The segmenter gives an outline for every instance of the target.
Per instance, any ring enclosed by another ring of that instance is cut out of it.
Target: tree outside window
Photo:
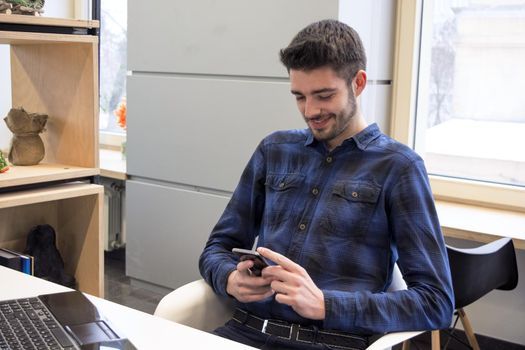
[[[421,50],[421,65],[418,98],[416,141],[416,151],[423,156],[430,174],[496,183],[525,186],[525,101],[522,97],[525,85],[525,0],[436,0],[432,2],[425,1],[424,6],[432,5],[432,9],[424,11]],[[432,25],[425,25],[426,21],[432,21]]]
[[[118,125],[118,118],[115,113],[121,103],[125,103],[126,93],[127,51],[127,1],[117,0],[103,0],[101,4],[100,54],[100,128],[101,132],[105,132],[121,134],[125,135],[125,129]]]

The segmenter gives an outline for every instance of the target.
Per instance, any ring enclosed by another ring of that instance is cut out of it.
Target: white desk
[[[123,333],[139,350],[184,348],[224,350],[247,349],[253,348],[204,332],[166,320],[102,299],[88,295],[86,296],[96,305],[117,331]],[[67,291],[71,289],[0,266],[0,300],[6,300],[20,298],[33,297],[39,295]]]
[[[99,309],[117,331],[124,335],[140,350],[151,350],[180,348],[212,349],[217,350],[254,349],[254,348],[173,322],[90,295],[86,295]],[[34,297],[38,295],[67,291],[71,289],[0,266],[0,300]],[[400,332],[384,336],[368,347],[368,350],[378,350],[391,347],[415,336],[423,332]]]
[[[86,295],[98,308],[116,330],[126,336],[139,350],[168,349],[181,347],[185,348],[208,349],[221,350],[250,349],[254,348],[235,342],[198,330],[170,321],[127,307],[90,295]],[[67,291],[71,289],[0,266],[0,300],[34,297],[38,295]],[[383,350],[413,337],[423,332],[416,331],[412,332],[402,332],[385,335],[369,346],[367,350]]]

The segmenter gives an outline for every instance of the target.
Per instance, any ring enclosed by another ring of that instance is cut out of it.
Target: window
[[[423,7],[415,133],[415,150],[424,158],[429,174],[517,186],[525,186],[525,101],[522,97],[525,82],[525,1],[513,0],[490,1],[486,0],[435,0],[423,2]]]
[[[400,141],[415,147],[416,151],[424,157],[430,174],[430,181],[435,198],[520,211],[525,210],[525,187],[523,181],[515,179],[523,175],[524,160],[514,161],[515,169],[504,176],[490,176],[501,166],[498,161],[485,155],[481,158],[479,150],[470,145],[470,158],[455,154],[459,149],[451,146],[458,132],[449,134],[446,139],[440,141],[450,150],[441,154],[443,158],[433,164],[427,155],[432,149],[427,146],[427,137],[436,137],[431,133],[440,125],[433,125],[437,114],[436,109],[430,114],[431,103],[436,104],[437,90],[431,91],[431,75],[432,45],[443,40],[437,31],[434,37],[434,26],[438,30],[440,22],[434,15],[441,19],[441,23],[452,23],[453,36],[465,30],[493,28],[497,17],[507,18],[499,21],[499,38],[489,38],[490,30],[478,31],[477,40],[478,46],[492,41],[491,51],[502,46],[507,49],[514,45],[514,54],[518,53],[522,59],[509,64],[510,57],[501,57],[509,51],[499,51],[500,76],[495,77],[489,73],[489,67],[484,67],[481,73],[472,70],[478,60],[491,58],[482,56],[490,49],[480,50],[468,70],[473,78],[468,89],[479,89],[485,93],[493,91],[489,98],[478,92],[476,111],[507,111],[510,105],[517,114],[525,112],[523,107],[516,108],[516,103],[520,103],[519,90],[515,85],[522,81],[523,42],[519,43],[519,37],[523,38],[523,12],[524,0],[503,1],[475,0],[458,0],[445,2],[441,0],[403,0],[396,3],[396,24],[390,135]],[[509,125],[522,127],[523,122],[496,119],[493,117],[480,120],[493,125],[506,126],[509,134],[502,138],[501,131],[492,130],[491,135],[485,136],[472,130],[458,137],[475,138],[476,142],[487,143],[504,155],[499,161],[509,162],[507,152],[520,152],[521,137],[512,138],[510,133],[517,132]],[[475,16],[483,15],[484,27],[471,25],[461,28],[451,18],[464,15],[477,8]],[[453,104],[446,105],[448,116],[454,118],[454,89],[450,88]],[[465,78],[454,74],[452,84],[462,86],[457,81]],[[474,172],[465,165],[469,163],[478,167]],[[452,45],[465,44],[454,38]],[[456,51],[453,62],[455,66],[459,59]],[[480,171],[487,166],[491,166],[486,173]],[[488,117],[486,113],[474,118]],[[477,41],[469,40],[472,46]],[[475,122],[473,117],[466,122]],[[461,167],[461,174],[455,166]],[[452,71],[457,72],[457,65]],[[509,40],[515,40],[512,45]]]
[[[127,1],[117,0],[103,0],[101,4],[100,54],[100,134],[101,143],[119,145],[125,136],[125,127],[118,124],[118,118],[115,113],[119,106],[126,103],[127,44]]]

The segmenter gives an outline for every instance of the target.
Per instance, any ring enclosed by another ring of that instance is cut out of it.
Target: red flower
[[[124,97],[121,102],[119,104],[117,108],[114,112],[114,113],[117,118],[117,122],[119,126],[125,130],[126,130],[126,117],[127,111],[126,100]]]

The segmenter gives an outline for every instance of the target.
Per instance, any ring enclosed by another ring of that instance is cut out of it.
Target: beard
[[[335,139],[346,131],[347,131],[353,118],[356,115],[357,111],[356,97],[350,92],[348,102],[345,108],[335,113],[324,113],[322,112],[316,116],[308,118],[304,118],[309,128],[316,140],[324,142],[327,142]],[[329,119],[334,119],[336,123],[326,126],[328,127],[315,128],[314,121],[320,121],[321,123]]]

